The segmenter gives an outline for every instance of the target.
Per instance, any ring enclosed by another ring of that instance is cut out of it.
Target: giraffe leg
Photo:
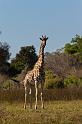
[[[35,91],[36,89],[35,97],[36,101],[35,102],[35,109],[37,109],[37,103],[38,91],[37,81],[35,81]]]
[[[27,87],[25,85],[25,98],[24,109],[26,109],[26,105],[27,99]]]
[[[30,94],[30,108],[32,108],[32,90],[30,86],[29,96]]]
[[[44,110],[44,106],[43,95],[43,84],[41,82],[41,101],[42,107]]]

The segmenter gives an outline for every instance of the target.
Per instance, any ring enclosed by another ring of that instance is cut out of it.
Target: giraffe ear
[[[42,40],[42,38],[39,39]]]
[[[50,39],[48,38],[47,36],[46,40]]]

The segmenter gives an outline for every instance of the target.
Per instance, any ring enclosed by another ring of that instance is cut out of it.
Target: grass
[[[0,124],[82,124],[82,101],[80,100],[76,100],[72,101],[59,101],[45,102],[45,110],[41,109],[40,104],[39,102],[38,109],[36,110],[34,110],[34,103],[33,105],[33,109],[30,109],[28,106],[26,110],[23,109],[23,103],[14,102],[14,103],[2,102],[0,104]]]
[[[44,100],[47,101],[62,100],[68,101],[71,100],[81,100],[82,98],[82,87],[75,87],[73,88],[56,89],[44,89]],[[14,89],[4,90],[0,90],[0,101],[6,101],[10,102],[17,101],[22,101],[23,103],[24,99],[24,88],[17,88],[19,89]],[[32,93],[32,99],[34,103],[35,97],[35,91],[33,88]],[[39,96],[38,94],[40,100],[40,88],[39,90]],[[27,94],[28,100],[29,98],[29,94]],[[28,91],[29,93],[29,88]]]
[[[1,90],[0,93],[0,124],[82,124],[82,88],[74,88],[72,89],[64,89],[44,90],[45,110],[44,108],[44,111],[41,107],[40,98],[39,96],[38,109],[36,111],[34,108],[34,104],[35,100],[34,93],[36,91],[33,91],[32,100],[33,104],[33,108],[31,110],[29,107],[29,96],[27,96],[27,108],[25,111],[23,107],[24,95],[24,89],[19,89]],[[40,95],[40,89],[39,91],[39,95]]]

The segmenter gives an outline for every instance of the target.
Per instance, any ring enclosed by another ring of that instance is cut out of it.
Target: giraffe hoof
[[[26,109],[26,105],[24,105],[24,109]]]
[[[44,106],[41,108],[44,109]]]
[[[35,110],[37,110],[37,106],[35,104]]]
[[[44,106],[42,106],[42,109],[44,109]]]

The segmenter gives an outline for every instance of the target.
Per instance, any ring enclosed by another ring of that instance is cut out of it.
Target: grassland
[[[0,124],[82,124],[82,101],[78,100],[79,101],[60,101],[46,102],[45,104],[45,108],[43,111],[40,107],[40,103],[37,110],[35,111],[33,106],[33,109],[29,109],[29,108],[28,106],[26,110],[23,109],[23,104],[21,103],[15,103],[17,102],[10,104],[12,103],[4,102],[0,103]]]
[[[70,94],[67,90],[63,89],[65,90],[58,90],[46,91],[45,96],[45,107],[44,111],[41,107],[40,100],[38,104],[38,109],[36,110],[34,110],[34,98],[33,101],[33,107],[31,110],[29,107],[29,99],[27,102],[27,108],[28,109],[24,110],[23,105],[23,100],[24,92],[20,90],[3,91],[0,92],[0,124],[82,124],[82,105],[81,94],[81,89],[76,91],[71,91]],[[58,96],[59,98],[58,100]]]

